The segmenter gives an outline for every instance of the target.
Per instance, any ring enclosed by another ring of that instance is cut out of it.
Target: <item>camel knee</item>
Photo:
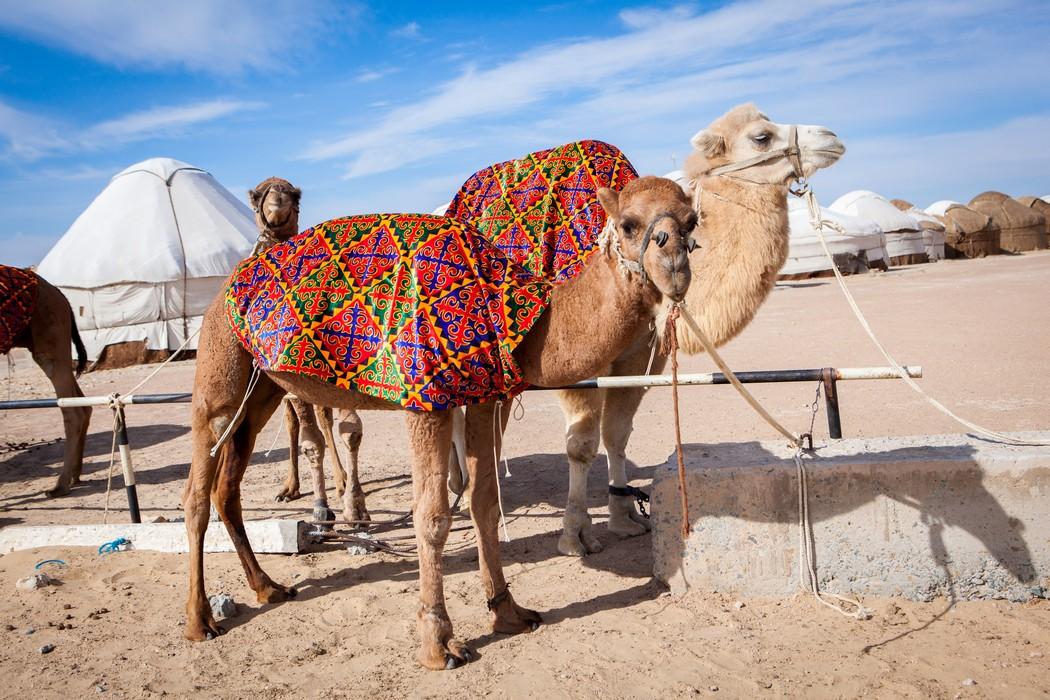
[[[570,427],[567,437],[566,446],[567,454],[570,460],[583,463],[589,465],[597,455],[599,434],[594,424],[583,424],[577,423]]]
[[[443,547],[447,539],[451,526],[451,515],[440,513],[417,514],[416,522],[417,536],[424,542],[433,547]]]

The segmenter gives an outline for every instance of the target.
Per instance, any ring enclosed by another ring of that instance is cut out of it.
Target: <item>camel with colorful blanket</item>
[[[745,328],[771,291],[788,252],[787,197],[791,184],[835,163],[846,150],[834,133],[823,127],[774,124],[751,103],[730,110],[692,138],[693,152],[684,164],[695,210],[702,220],[696,236],[702,247],[689,256],[693,281],[684,303],[702,330],[717,347],[729,341]],[[598,142],[584,140],[482,169],[467,180],[448,207],[448,215],[478,228],[513,260],[557,284],[572,277],[600,242],[603,220],[594,195],[595,183],[620,189],[638,175],[618,148]],[[647,495],[627,483],[626,447],[644,388],[561,391],[560,398],[567,424],[566,446],[570,468],[569,491],[558,548],[562,554],[580,556],[603,549],[602,541],[592,532],[586,497],[587,473],[602,440],[608,456],[609,530],[622,538],[647,533],[650,523],[634,506]],[[662,371],[667,359],[655,351],[667,306],[651,327],[642,328],[621,354],[599,368],[597,375],[636,375]],[[678,325],[679,346],[692,355],[704,349],[688,328]]]
[[[665,299],[683,300],[690,282],[688,254],[697,217],[686,195],[672,180],[648,177],[631,181],[621,192],[603,187],[597,194],[611,223],[608,253],[589,256],[573,278],[555,286],[514,264],[482,235],[451,218],[422,215],[369,215],[328,221],[244,261],[205,315],[200,338],[191,412],[193,455],[183,499],[190,554],[186,638],[200,641],[222,633],[211,613],[204,586],[203,545],[211,500],[224,523],[259,602],[274,603],[295,596],[294,588],[276,583],[261,569],[246,535],[241,511],[240,484],[258,434],[287,392],[315,405],[347,409],[404,410],[412,449],[413,517],[420,566],[419,661],[429,669],[451,668],[476,657],[468,645],[454,638],[443,595],[442,552],[452,522],[446,487],[452,427],[451,408],[465,405],[471,512],[478,542],[479,564],[495,632],[514,633],[536,629],[541,616],[515,603],[503,576],[498,539],[496,403],[514,396],[528,385],[559,386],[593,376],[648,328]],[[641,266],[647,274],[624,274],[630,265]]]

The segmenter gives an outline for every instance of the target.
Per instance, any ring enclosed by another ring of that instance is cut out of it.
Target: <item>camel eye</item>
[[[690,232],[696,228],[698,224],[698,220],[697,215],[693,214],[685,221],[685,231]]]
[[[622,219],[619,224],[619,228],[623,233],[624,235],[629,237],[633,236],[636,228],[636,224],[633,220],[627,219]]]
[[[759,145],[764,145],[768,144],[771,135],[767,132],[763,132],[758,134],[751,137],[754,142]]]

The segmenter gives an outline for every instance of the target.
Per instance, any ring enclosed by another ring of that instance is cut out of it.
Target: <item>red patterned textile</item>
[[[5,354],[13,347],[15,339],[28,325],[36,307],[38,278],[34,272],[18,268],[0,265],[0,354]]]

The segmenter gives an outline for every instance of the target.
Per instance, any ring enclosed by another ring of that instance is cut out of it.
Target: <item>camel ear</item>
[[[702,130],[693,136],[690,142],[693,147],[709,158],[717,157],[724,153],[726,145],[724,139],[720,136],[707,130]]]
[[[256,211],[258,210],[260,203],[261,194],[258,189],[250,189],[248,192],[249,201],[253,210]]]
[[[301,191],[298,187],[293,187],[290,194],[293,199],[296,206],[298,206],[300,202],[301,198]]]
[[[598,197],[600,202],[608,217],[614,219],[619,218],[619,192],[607,187],[603,187],[598,190]]]

